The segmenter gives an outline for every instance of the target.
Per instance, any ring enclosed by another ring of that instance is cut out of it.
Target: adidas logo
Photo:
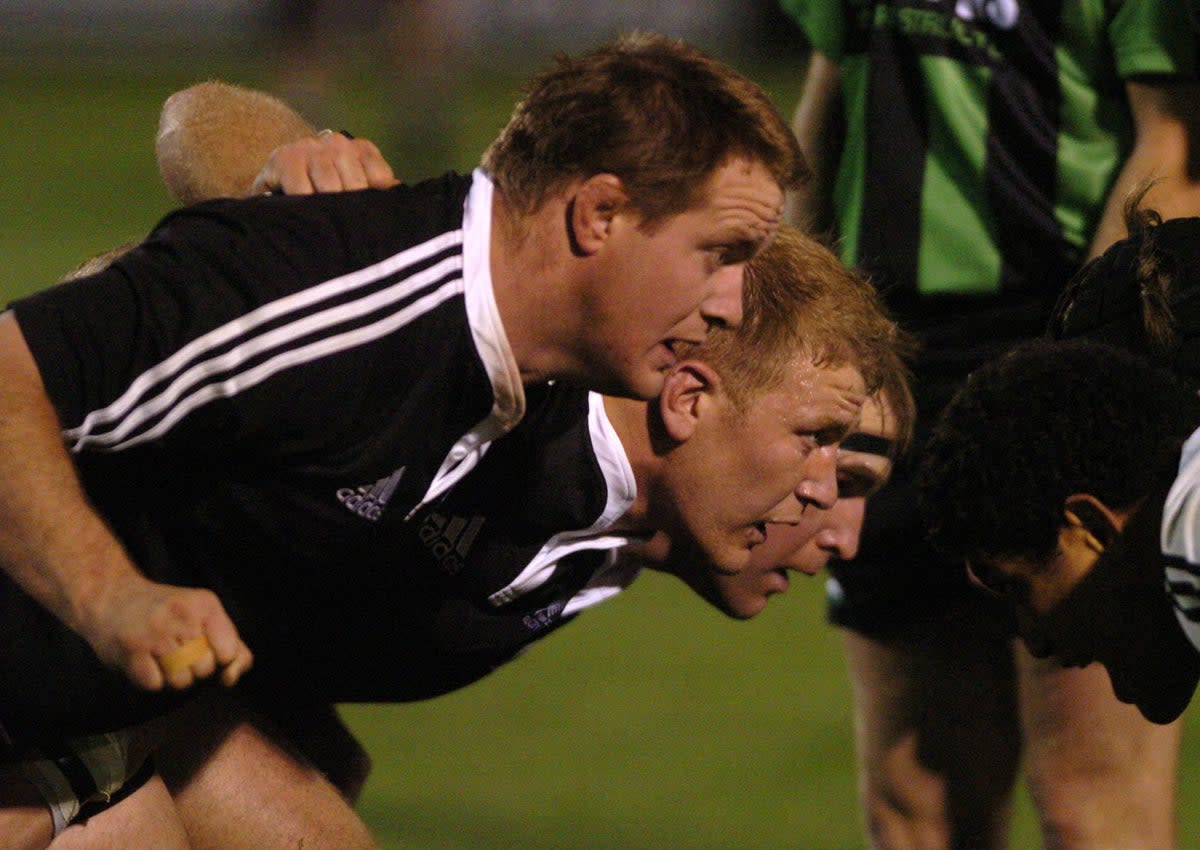
[[[431,513],[424,521],[418,530],[419,539],[429,549],[442,569],[449,575],[456,575],[463,567],[467,556],[474,541],[485,523],[485,517],[476,516],[469,519],[462,517]]]
[[[401,467],[390,475],[380,479],[372,485],[364,485],[357,488],[342,488],[337,491],[337,499],[354,514],[373,522],[379,519],[404,474],[406,467]]]
[[[566,605],[566,600],[559,600],[546,607],[537,610],[523,617],[522,621],[526,628],[533,632],[539,632],[553,625],[559,618]]]

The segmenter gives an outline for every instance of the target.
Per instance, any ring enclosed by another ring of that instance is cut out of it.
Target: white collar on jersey
[[[525,414],[525,398],[519,368],[511,349],[497,308],[489,262],[492,221],[493,183],[481,168],[472,173],[472,184],[465,202],[463,222],[463,270],[465,305],[476,348],[491,379],[495,401],[492,416],[503,433],[512,428]]]

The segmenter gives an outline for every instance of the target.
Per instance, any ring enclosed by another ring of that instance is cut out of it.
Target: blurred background
[[[435,850],[487,848],[729,850],[846,850],[863,846],[855,796],[850,698],[838,635],[823,623],[822,582],[799,577],[754,622],[736,623],[710,610],[673,579],[647,573],[629,592],[590,612],[490,678],[450,696],[414,706],[346,706],[343,712],[373,754],[376,766],[360,807],[386,848]],[[508,116],[520,82],[556,51],[581,50],[634,26],[686,37],[761,82],[789,115],[799,91],[803,57],[794,29],[771,2],[614,0],[590,4],[508,0],[425,3],[154,0],[135,2],[3,0],[0,4],[0,303],[49,284],[85,257],[144,234],[171,205],[155,167],[153,140],[162,101],[173,91],[210,77],[265,89],[291,100],[315,125],[343,128],[376,141],[404,179],[470,168]],[[1185,739],[1180,789],[1180,847],[1200,849],[1200,733],[1193,722]],[[1012,847],[1038,847],[1027,801],[1020,799]]]

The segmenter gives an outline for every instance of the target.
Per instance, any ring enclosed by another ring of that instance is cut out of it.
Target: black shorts
[[[150,693],[134,685],[123,673],[102,664],[85,641],[38,604],[5,576],[0,574],[0,727],[9,747],[36,746],[69,738],[121,729],[162,714],[185,699],[184,693],[167,689]]]

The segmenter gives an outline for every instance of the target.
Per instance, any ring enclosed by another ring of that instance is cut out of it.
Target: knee
[[[948,760],[943,752],[937,759],[924,758],[918,750],[919,737],[915,734],[895,741],[882,757],[865,766],[862,782],[863,806],[873,847],[877,850],[949,850],[955,848],[986,850],[1005,846],[1011,808],[1011,796],[1015,775],[1007,768],[1009,760],[971,759],[965,746],[956,741],[948,748],[959,756],[956,760]]]
[[[1059,774],[1052,780],[1030,776],[1030,790],[1047,850],[1169,850],[1174,847],[1174,792],[1158,782],[1123,781],[1100,768],[1097,773],[1065,777]],[[1124,771],[1117,771],[1117,776],[1124,776]]]
[[[1108,675],[1098,664],[1082,669],[1066,669],[1019,652],[1028,785],[1042,828],[1046,846],[1052,850],[1116,850],[1167,850],[1174,846],[1176,778],[1182,723],[1160,726],[1147,722],[1136,709],[1115,700]]]
[[[945,777],[923,765],[916,755],[916,736],[906,736],[863,764],[860,791],[867,832],[874,850],[945,850],[950,847],[950,829],[947,816],[947,793]]]
[[[918,784],[893,784],[889,782],[866,787],[863,792],[863,810],[871,846],[875,850],[947,850],[950,846],[950,830],[945,813],[945,794],[941,783],[932,777],[924,777]]]

